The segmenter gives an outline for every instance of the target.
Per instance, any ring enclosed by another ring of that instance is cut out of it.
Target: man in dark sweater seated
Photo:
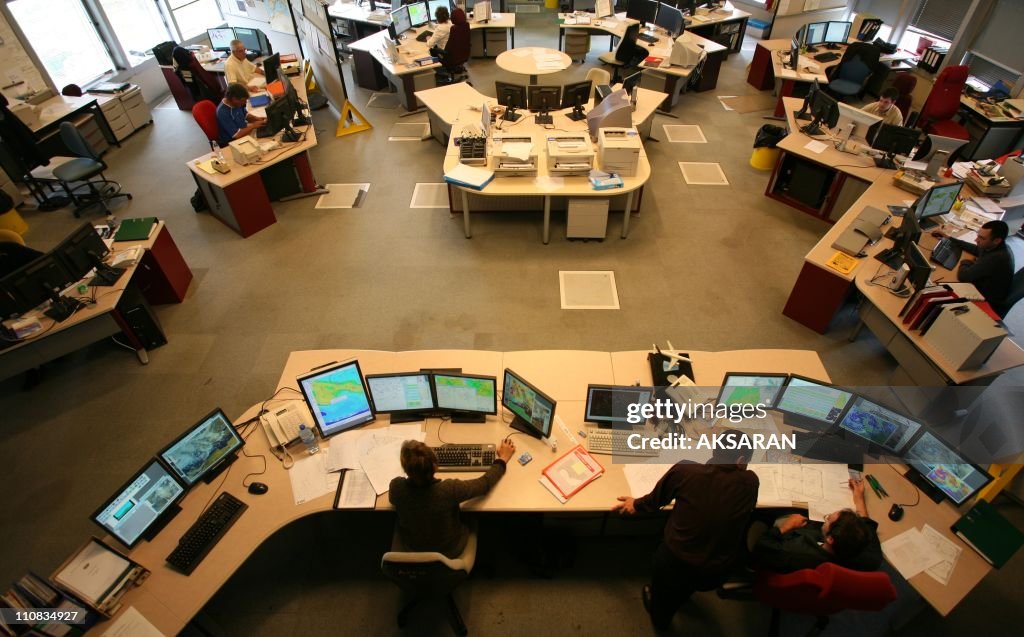
[[[863,481],[850,479],[849,484],[857,512],[846,509],[827,514],[823,523],[812,522],[802,515],[796,514],[786,517],[779,526],[774,526],[765,532],[756,543],[751,559],[752,567],[782,573],[815,568],[824,562],[832,562],[849,569],[861,571],[878,571],[882,557],[877,531],[877,522],[868,517],[865,502]]]
[[[498,447],[495,461],[483,476],[472,480],[438,479],[434,475],[438,465],[434,451],[424,443],[411,440],[402,443],[400,459],[401,464],[408,477],[397,477],[390,482],[389,499],[398,514],[398,533],[405,550],[417,552],[439,552],[450,558],[457,558],[465,548],[470,531],[460,518],[460,503],[487,493],[505,473],[507,462],[514,454],[515,445],[506,439]]]

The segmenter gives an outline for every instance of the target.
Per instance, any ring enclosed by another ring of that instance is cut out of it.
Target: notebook
[[[145,217],[143,218],[133,218],[123,220],[118,228],[114,238],[115,241],[135,241],[148,239],[157,224],[157,217]]]
[[[955,533],[992,565],[997,568],[1002,567],[1024,543],[1024,534],[999,513],[989,502],[979,499],[972,508],[952,526],[951,530]]]

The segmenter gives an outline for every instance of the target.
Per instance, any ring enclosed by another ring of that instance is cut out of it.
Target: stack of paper
[[[444,180],[448,183],[477,190],[482,190],[494,177],[494,172],[484,168],[469,166],[460,163],[445,173]]]
[[[908,580],[921,572],[936,566],[947,560],[947,556],[933,550],[931,543],[919,529],[912,528],[880,544],[884,554],[889,563],[897,569],[904,578]]]

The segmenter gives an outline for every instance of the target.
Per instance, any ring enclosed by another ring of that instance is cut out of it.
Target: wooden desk
[[[222,150],[230,171],[225,174],[217,173],[211,174],[198,167],[198,163],[212,158],[214,153],[208,153],[186,163],[206,201],[211,214],[245,238],[276,222],[274,213],[264,180],[274,179],[270,172],[275,168],[280,169],[286,160],[291,160],[298,177],[298,187],[302,192],[311,193],[317,190],[307,151],[317,145],[315,128],[311,123],[302,131],[303,139],[297,142],[284,142],[280,148],[268,152],[262,162],[242,165],[235,162],[229,147]],[[306,100],[305,84],[301,76],[289,78],[302,100]]]
[[[471,57],[487,57],[494,58],[511,48],[515,48],[515,38],[516,16],[515,12],[494,12],[486,23],[470,19]]]
[[[124,273],[114,286],[93,288],[87,295],[95,294],[96,304],[82,308],[63,322],[55,323],[50,318],[43,318],[44,331],[0,350],[0,379],[9,377],[75,351],[110,336],[121,334],[134,349],[141,364],[149,362],[146,347],[127,315],[130,311],[141,307],[145,311],[151,305],[182,302],[193,277],[163,220],[152,237],[144,241],[113,243],[113,251],[123,251],[138,246],[144,249],[142,257]]]
[[[561,72],[572,64],[571,58],[566,54],[557,50],[539,47],[525,47],[502,52],[496,59],[496,64],[502,69],[511,73],[529,75],[529,85],[537,85],[539,75],[546,75]],[[541,64],[540,58],[550,58],[557,58],[558,65]]]
[[[730,2],[726,2],[721,10],[713,11],[702,15],[698,9],[698,15],[686,19],[686,31],[702,36],[726,47],[728,54],[736,53],[741,50],[750,13],[735,8]]]
[[[116,97],[106,97],[91,95],[85,95],[80,97],[57,95],[39,104],[29,111],[14,111],[32,131],[44,151],[51,156],[69,155],[69,153],[59,136],[59,125],[68,120],[76,125],[98,154],[102,155],[110,145],[120,145],[100,105]],[[96,124],[96,128],[92,130],[87,126],[83,126],[85,117],[91,115]]]
[[[421,66],[415,64],[414,60],[430,56],[425,42],[418,42],[415,37],[426,28],[422,26],[404,33],[405,38],[398,47],[399,53],[398,61],[393,62],[386,57],[385,47],[389,37],[385,29],[347,45],[353,56],[353,74],[358,86],[371,90],[379,90],[390,84],[396,87],[404,107],[410,111],[418,109],[422,106],[416,101],[415,92],[436,86],[435,71],[441,66],[438,62]]]
[[[1024,118],[1007,117],[993,106],[962,95],[960,112],[965,116],[965,125],[972,139],[961,155],[965,159],[984,159],[998,157],[1019,148],[1024,127]]]

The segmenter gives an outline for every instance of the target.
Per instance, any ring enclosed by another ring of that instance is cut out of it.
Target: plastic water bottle
[[[317,445],[315,434],[302,423],[299,428],[299,434],[300,438],[305,445],[309,454],[311,455],[316,454],[319,450],[318,443]]]
[[[223,154],[222,150],[217,141],[211,141],[211,145],[213,152],[218,160],[225,163],[225,158]]]

